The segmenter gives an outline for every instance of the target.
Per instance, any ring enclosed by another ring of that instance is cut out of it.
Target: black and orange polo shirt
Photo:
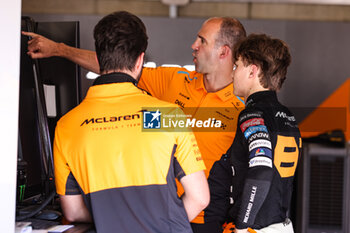
[[[131,77],[121,73],[115,73],[100,76],[89,90],[86,97],[81,104],[62,117],[57,124],[54,143],[54,159],[57,194],[64,195],[82,194],[93,217],[98,232],[153,232],[157,233],[172,232],[192,232],[182,201],[177,197],[174,168],[175,164],[180,165],[185,175],[204,170],[205,166],[201,158],[194,135],[191,131],[169,132],[160,131],[146,132],[142,130],[142,110],[148,107],[153,108],[160,107],[175,111],[180,110],[177,106],[154,98],[146,94],[135,86]]]

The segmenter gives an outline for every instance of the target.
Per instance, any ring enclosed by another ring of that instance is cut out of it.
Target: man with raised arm
[[[136,86],[143,66],[143,60],[148,38],[144,24],[138,17],[127,12],[116,12],[108,15],[99,21],[94,30],[95,46],[101,74],[89,89],[85,98],[78,106],[66,114],[58,121],[55,133],[54,148],[55,181],[64,215],[71,222],[94,222],[97,232],[101,233],[122,232],[152,232],[156,233],[173,232],[192,233],[190,221],[209,204],[209,190],[204,171],[205,167],[194,136],[190,130],[172,131],[155,130],[150,132],[145,131],[141,122],[143,113],[149,109],[162,109],[169,114],[179,114],[183,113],[176,105],[162,101],[150,96]],[[184,188],[184,194],[179,198],[176,191],[175,177],[179,180]],[[157,117],[157,112],[148,112]]]
[[[229,197],[229,191],[225,184],[231,180],[229,162],[226,155],[222,156],[233,142],[238,114],[244,106],[243,101],[232,93],[233,88],[231,75],[233,66],[232,52],[236,43],[247,35],[244,28],[238,20],[228,17],[214,17],[205,21],[198,33],[196,39],[192,45],[192,53],[196,71],[189,71],[183,68],[160,67],[156,68],[144,68],[138,86],[160,99],[179,105],[185,113],[193,118],[208,117],[212,119],[221,121],[221,128],[198,131],[194,131],[203,159],[207,168],[206,173],[207,178],[210,170],[225,174],[226,180],[213,181],[213,186],[224,186],[224,191],[227,201]],[[62,43],[58,43],[36,34],[25,33],[33,37],[28,46],[28,54],[33,58],[39,58],[55,56],[61,56],[97,73],[100,71],[95,52],[71,47]],[[203,211],[192,223],[194,232],[213,232],[208,225],[199,224],[213,222],[214,226],[218,224],[215,212],[210,211],[204,215]],[[216,193],[211,193],[211,205],[215,206]]]

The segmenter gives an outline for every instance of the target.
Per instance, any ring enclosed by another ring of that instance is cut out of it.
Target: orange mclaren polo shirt
[[[185,130],[174,132],[158,130],[147,132],[143,131],[142,115],[146,108],[158,108],[169,109],[169,113],[183,112],[175,105],[159,100],[148,95],[135,86],[131,77],[122,73],[114,73],[100,76],[89,90],[86,97],[82,103],[65,115],[58,121],[55,133],[54,148],[55,181],[58,195],[69,195],[82,194],[86,204],[93,218],[97,231],[102,233],[119,232],[153,232],[157,233],[172,232],[181,232],[188,233],[192,232],[183,204],[176,192],[175,175],[175,167],[180,166],[185,175],[206,169],[205,168],[192,131]]]
[[[218,160],[228,150],[232,143],[234,138],[239,113],[244,107],[244,101],[233,94],[233,83],[219,91],[213,93],[206,91],[203,80],[203,74],[193,71],[191,72],[184,68],[164,67],[156,68],[144,68],[143,72],[138,84],[139,87],[147,91],[153,96],[165,101],[176,104],[188,115],[193,118],[208,118],[221,121],[221,128],[193,129],[198,145],[207,169],[205,172],[207,178],[214,162]],[[192,222],[197,223],[204,223],[203,212]],[[182,188],[179,186],[180,194]]]

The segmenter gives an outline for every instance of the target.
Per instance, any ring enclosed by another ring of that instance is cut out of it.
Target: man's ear
[[[220,49],[220,58],[224,58],[228,56],[231,56],[232,52],[231,54],[231,48],[230,50],[229,46],[225,45],[223,46],[221,46]]]
[[[139,56],[136,61],[135,68],[136,71],[140,71],[142,69],[143,65],[144,57],[145,53],[143,51]]]
[[[259,66],[255,65],[256,64],[251,64],[250,67],[251,67],[250,70],[250,76],[248,77],[254,78],[252,77],[257,77],[257,79],[260,71],[260,70]]]

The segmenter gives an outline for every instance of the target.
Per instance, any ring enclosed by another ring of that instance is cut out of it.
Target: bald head
[[[234,47],[235,44],[246,37],[246,32],[243,26],[239,20],[229,17],[212,17],[207,20],[206,23],[210,22],[212,23],[216,23],[218,24],[220,28],[216,37],[216,42],[217,46],[221,46],[226,45],[233,51]]]

